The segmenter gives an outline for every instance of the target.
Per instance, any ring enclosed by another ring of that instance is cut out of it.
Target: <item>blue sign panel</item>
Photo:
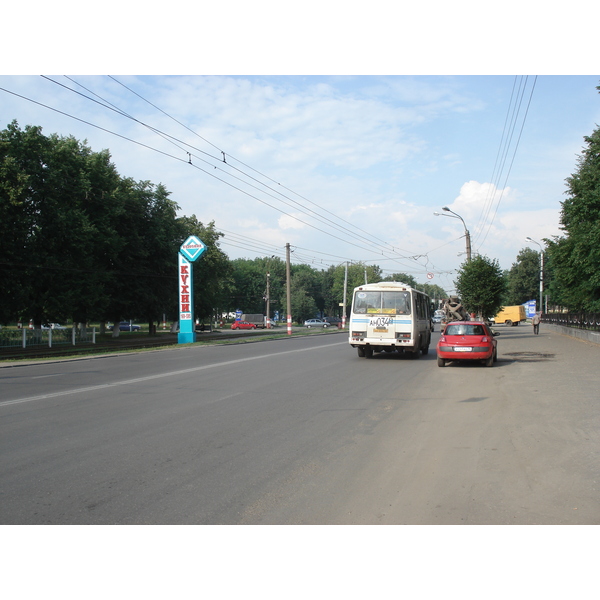
[[[193,262],[203,254],[206,249],[206,247],[200,239],[192,235],[187,238],[180,248],[180,252],[190,261]]]

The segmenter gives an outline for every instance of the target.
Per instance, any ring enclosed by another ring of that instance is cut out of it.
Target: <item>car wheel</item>
[[[489,358],[484,361],[485,366],[488,367],[492,367],[494,363],[494,357],[492,353]]]
[[[441,358],[438,355],[437,362],[438,367],[444,367],[446,366],[446,362],[445,359]]]
[[[307,325],[307,328],[311,328],[311,325]]]
[[[325,323],[323,326],[324,329],[328,327],[327,323],[326,325]]]

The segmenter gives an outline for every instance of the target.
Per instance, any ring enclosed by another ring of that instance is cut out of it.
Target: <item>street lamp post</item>
[[[452,218],[456,218],[460,219],[463,225],[465,233],[467,261],[470,262],[471,260],[471,243],[470,234],[462,217],[445,206],[446,207],[442,207],[442,210],[453,214],[447,215],[442,213],[434,212],[434,216],[444,216]]]
[[[540,248],[541,261],[540,262],[540,304],[539,311],[543,311],[543,293],[544,271],[544,251],[542,245],[538,242],[534,240],[530,237],[525,238],[531,242],[537,244]]]

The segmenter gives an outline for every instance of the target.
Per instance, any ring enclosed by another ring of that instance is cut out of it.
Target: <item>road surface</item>
[[[499,360],[493,368],[463,364],[437,368],[434,346],[439,334],[434,334],[430,353],[417,359],[385,354],[362,360],[349,346],[345,332],[223,346],[177,348],[152,352],[0,368],[1,524],[599,524],[600,436],[599,347],[541,329],[536,337],[529,326],[499,327]]]

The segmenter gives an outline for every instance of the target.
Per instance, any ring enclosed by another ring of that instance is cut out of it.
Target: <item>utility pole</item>
[[[291,304],[291,290],[290,267],[290,244],[286,242],[286,285],[287,307],[287,334],[290,335],[292,334],[292,327]]]
[[[348,268],[348,263],[346,260],[345,269],[344,289],[343,292],[343,307],[342,324],[342,328],[345,329],[346,323],[346,312],[347,290]]]
[[[270,321],[270,274],[268,270],[266,276],[267,276],[266,299],[266,308],[267,328],[269,329],[271,328]]]

